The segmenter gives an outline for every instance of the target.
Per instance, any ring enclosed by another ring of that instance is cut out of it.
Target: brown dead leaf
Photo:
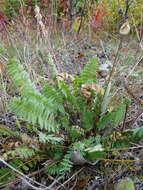
[[[78,56],[78,58],[84,58],[86,55],[83,53],[79,53]]]
[[[76,185],[77,188],[82,188],[87,185],[87,184],[91,178],[91,176],[87,176],[82,180],[78,181]]]
[[[83,86],[82,84],[81,92],[85,98],[88,98],[86,99],[90,98],[92,93],[94,92],[94,94],[99,94],[104,95],[104,89],[97,84],[84,84]]]
[[[18,140],[17,142],[11,142],[7,144],[5,144],[2,146],[5,151],[9,151],[14,150],[14,149],[19,147],[21,144]]]
[[[30,137],[25,133],[23,133],[21,137],[22,138],[22,142],[25,144],[30,144],[32,140],[31,137]]]
[[[0,73],[4,73],[3,72],[5,69],[5,65],[2,63],[0,63]]]
[[[119,31],[121,35],[128,35],[130,31],[130,25],[128,21],[128,19],[125,23],[124,22],[120,28],[120,31]]]
[[[63,81],[68,81],[68,80],[72,82],[74,81],[74,77],[71,75],[65,72],[61,73],[59,73],[56,78],[58,79],[56,80]]]
[[[21,139],[24,145],[26,145],[30,148],[36,149],[40,146],[39,145],[37,138],[35,137],[32,138],[25,133],[23,135],[22,133]]]

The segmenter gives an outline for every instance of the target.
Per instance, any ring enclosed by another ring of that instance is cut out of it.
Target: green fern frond
[[[1,169],[0,170],[0,183],[1,185],[5,183],[6,184],[16,177],[16,174],[13,173],[13,176],[11,173],[11,169],[7,168],[3,168]]]
[[[11,110],[12,110],[20,117],[24,119],[29,122],[30,122],[34,125],[38,125],[39,123],[40,128],[44,128],[50,131],[51,132],[55,132],[58,130],[58,126],[56,123],[54,115],[54,112],[50,111],[52,110],[49,110],[48,106],[41,104],[37,101],[33,102],[32,95],[29,100],[22,98],[24,99],[18,98],[14,98],[11,103],[10,106]]]
[[[16,154],[23,158],[27,158],[26,159],[31,157],[35,155],[35,151],[31,149],[27,148],[29,147],[24,146],[23,147],[17,148],[15,151]]]
[[[60,173],[64,173],[68,171],[70,171],[70,170],[72,167],[73,162],[72,164],[71,160],[71,154],[66,154],[63,159],[62,162],[60,162],[61,167],[60,172]]]
[[[35,83],[32,83],[28,74],[24,69],[22,65],[18,59],[17,59],[14,58],[9,60],[8,69],[9,73],[13,80],[14,86],[18,88],[21,95],[25,97],[29,96],[29,93],[34,92],[38,93],[38,92],[35,85],[33,84]]]
[[[86,139],[80,140],[82,141],[75,142],[71,145],[70,150],[70,152],[75,151],[80,151],[80,153],[84,155],[85,153],[85,151],[87,148],[96,146],[96,145],[101,143],[101,136],[98,135],[94,137],[90,137]]]
[[[56,77],[58,73],[57,69],[52,56],[49,52],[48,56],[46,52],[45,54],[42,50],[41,52],[41,49],[39,49],[38,52],[39,57],[42,59],[43,63],[48,64],[49,64],[50,68],[50,72],[52,76],[52,78]]]
[[[98,62],[99,62],[98,58],[94,57],[96,58],[92,58],[90,61],[90,63],[85,66],[84,70],[81,74],[79,78],[77,79],[79,84],[81,85],[83,84],[87,84],[96,83],[97,81],[97,76]]]
[[[56,66],[53,59],[52,54],[51,56],[50,52],[46,58],[48,62],[49,66],[50,64],[52,77],[56,77],[58,73],[57,68],[56,70]]]
[[[53,135],[47,135],[41,132],[40,134],[39,132],[39,138],[40,142],[45,143],[49,143],[53,144],[62,143],[64,139],[60,137],[57,137]]]
[[[31,157],[35,155],[37,153],[32,149],[30,149],[26,146],[21,146],[21,147],[14,149],[16,150],[9,151],[5,154],[8,156],[12,156],[14,158],[18,156],[19,157],[22,159],[26,159]]]
[[[60,91],[63,95],[66,100],[74,104],[76,104],[76,100],[73,94],[73,89],[71,84],[71,86],[67,84],[63,81],[60,81],[58,84],[58,86]]]
[[[98,125],[98,129],[101,130],[107,128],[105,129],[110,129],[116,127],[119,123],[119,122],[123,120],[125,113],[126,107],[126,103],[122,103],[115,111],[110,112],[106,114],[102,117],[101,117],[99,122]]]
[[[52,103],[50,104],[55,105],[55,107],[59,110],[60,110],[61,113],[65,113],[64,106],[63,107],[64,103],[63,96],[59,89],[55,88],[53,87],[55,86],[46,85],[43,90],[42,93],[47,99],[48,97],[48,100]]]
[[[111,87],[111,83],[109,80],[109,83],[106,89],[103,99],[101,106],[101,116],[103,116],[106,112],[111,99],[111,92],[110,94]]]
[[[70,161],[71,157],[71,155],[70,154],[66,154],[60,163],[53,165],[47,168],[47,172],[54,175],[55,174],[64,174],[66,172],[70,171],[70,170],[72,167],[72,162]]]
[[[39,92],[36,88],[36,87],[31,81],[28,74],[24,69],[22,65],[20,65],[19,61],[15,59],[11,59],[8,67],[10,75],[11,75],[15,86],[19,88],[19,90],[21,97],[19,98],[14,98],[11,103],[10,107],[17,115],[30,122],[34,125],[38,124],[41,128],[45,128],[51,132],[56,132],[58,127],[55,120],[55,116],[59,107],[59,105],[54,103],[52,98],[47,98]]]

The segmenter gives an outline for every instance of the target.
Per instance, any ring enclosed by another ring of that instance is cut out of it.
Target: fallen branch
[[[12,166],[2,159],[0,157],[0,162],[1,162],[6,166],[14,171],[21,176],[23,176],[19,178],[21,179],[29,186],[33,189],[36,190],[53,190],[52,185],[56,184],[55,183],[55,181],[49,186],[51,187],[48,187],[44,185],[43,185],[40,183],[30,178],[26,175],[25,175],[20,171],[16,169]],[[40,186],[42,187],[37,187],[31,184],[32,183],[33,183]],[[60,185],[63,186],[63,184]],[[56,182],[58,181],[57,179]],[[43,171],[43,168],[42,169]]]

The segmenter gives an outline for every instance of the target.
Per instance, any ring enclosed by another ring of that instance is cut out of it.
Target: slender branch
[[[83,23],[84,15],[85,10],[86,6],[86,0],[85,0],[84,5],[83,9],[82,7],[82,12],[80,24],[78,29],[77,34],[79,34]]]
[[[128,17],[129,4],[129,0],[126,0],[126,6],[125,15],[125,19],[129,18]]]
[[[132,163],[143,162],[143,160],[131,160],[127,159],[129,160],[119,159],[107,159],[102,158],[98,159],[98,160],[106,162],[113,162],[111,163],[116,162],[128,163]]]
[[[0,162],[1,162],[9,168],[11,169],[21,176],[22,176],[21,179],[25,181],[24,182],[28,184],[29,186],[35,190],[53,190],[53,188],[50,188],[44,185],[43,185],[40,183],[32,179],[25,175],[20,171],[16,169],[12,166],[2,159],[0,157]],[[40,188],[36,187],[31,184],[32,183],[37,184],[38,185],[42,187]],[[27,182],[30,181],[31,183]]]
[[[126,79],[126,81],[133,72],[138,65],[142,62],[143,62],[143,56],[141,56],[141,57],[136,63],[135,62],[133,67],[127,76]]]
[[[125,20],[128,19],[128,12],[130,7],[133,2],[132,0],[130,1],[131,0],[126,0],[126,4],[125,17],[124,15]],[[130,2],[130,3],[129,4],[129,2]]]
[[[143,146],[139,145],[135,146],[137,147],[133,146],[135,147],[122,148],[113,148],[109,150],[109,152],[112,151],[127,151],[136,149],[140,149],[143,148]]]
[[[122,42],[123,38],[121,38],[120,41],[120,43],[119,43],[117,51],[115,57],[111,71],[109,75],[108,82],[107,84],[110,84],[109,83],[113,75],[115,68],[117,60],[119,53],[120,50],[122,46]],[[107,85],[107,86],[108,86],[109,85]]]
[[[131,124],[135,123],[138,118],[143,114],[143,110],[138,110],[138,111],[135,117],[131,119],[126,121],[126,124],[133,123]]]
[[[136,102],[142,106],[143,106],[143,102],[137,97],[136,98],[136,94],[135,96],[134,94],[130,88],[128,86],[126,79],[124,79],[123,82],[124,87],[129,95],[135,100],[136,100]]]
[[[123,123],[121,130],[123,132],[125,128],[127,116],[129,106],[127,104],[126,106],[125,113]]]
[[[73,178],[85,168],[83,167],[74,174],[67,180],[62,184],[63,185],[67,184],[68,182],[69,184],[69,180],[70,182],[72,178]],[[57,190],[61,188],[61,186],[61,184],[60,186],[55,189]]]

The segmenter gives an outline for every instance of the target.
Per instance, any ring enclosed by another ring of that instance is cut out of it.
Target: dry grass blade
[[[101,106],[101,116],[102,116],[106,113],[108,105],[109,105],[110,99],[111,98],[110,93],[111,87],[111,83],[110,81],[105,92],[103,100]]]

